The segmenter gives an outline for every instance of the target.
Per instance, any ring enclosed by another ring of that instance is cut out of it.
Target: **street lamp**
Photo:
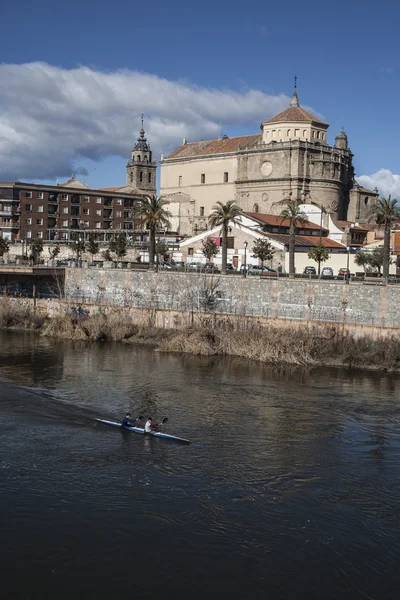
[[[243,277],[246,278],[247,274],[247,250],[248,242],[246,241],[245,240],[243,244],[244,246],[244,270]]]
[[[346,283],[349,284],[349,276],[350,274],[349,267],[350,253],[351,247],[349,246],[346,247],[347,253],[347,266],[346,279]]]

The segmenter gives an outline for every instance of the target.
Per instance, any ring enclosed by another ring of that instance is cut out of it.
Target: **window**
[[[303,130],[303,137],[306,137],[307,131],[305,130]]]
[[[228,182],[229,178],[228,172],[224,172],[224,181],[225,183]]]
[[[95,224],[95,228],[100,229],[101,229],[101,222],[96,222]]]
[[[63,207],[62,210],[62,214],[68,214],[69,210],[68,207]]]
[[[133,182],[134,177],[133,179],[133,174],[131,171],[130,173],[130,183],[134,183]]]
[[[272,138],[275,138],[275,135],[276,131],[274,130],[272,130]]]
[[[259,213],[259,206],[256,202],[256,204],[254,204],[253,208],[253,212],[255,213]]]
[[[180,174],[178,181],[179,188],[182,184],[182,177]]]
[[[140,156],[139,154],[136,158],[136,161],[139,162],[140,162]]]
[[[227,239],[227,248],[230,249],[234,249],[234,237],[232,236],[228,236]]]
[[[200,207],[200,216],[203,217],[204,215],[204,207]]]
[[[320,137],[320,133],[321,132],[317,131],[317,139],[321,138]]]
[[[89,196],[83,196],[83,201],[86,203],[88,203],[90,199],[89,200]]]
[[[201,174],[201,184],[205,184],[205,174]]]
[[[61,239],[64,240],[68,240],[68,233],[66,232],[61,232]]]
[[[84,208],[83,211],[83,215],[88,215],[90,214],[90,210],[88,208]]]
[[[27,218],[26,220],[25,218],[25,224],[28,225],[32,225],[32,220],[31,218]]]
[[[122,205],[123,201],[122,203],[122,199],[117,199],[116,205],[117,204],[118,205]]]
[[[30,238],[32,237],[32,233],[31,231],[27,231],[26,234],[26,238]]]
[[[295,129],[295,137],[300,137],[300,131],[299,129]]]
[[[141,183],[143,180],[143,173],[144,172],[140,171],[139,180]]]
[[[287,136],[289,137],[291,135],[291,131],[289,128],[287,131]]]
[[[365,202],[365,206],[369,205],[368,204],[369,198],[367,197],[365,197],[364,204]]]
[[[39,205],[36,207],[36,211],[41,213],[44,212],[43,207],[44,209],[43,205]]]
[[[102,209],[97,209],[96,211],[96,215],[99,216],[101,216],[102,211],[100,210]]]
[[[152,179],[151,173],[149,173],[148,176],[148,183],[151,183]]]
[[[63,199],[61,200],[68,201],[68,194],[62,194],[61,198]]]
[[[36,225],[43,225],[43,219],[36,219]]]
[[[43,239],[43,232],[41,231],[42,232],[37,232],[37,238],[42,239]]]
[[[32,212],[32,205],[30,204],[25,204],[25,211],[28,212]]]
[[[121,217],[122,215],[122,211],[116,211],[116,217]]]
[[[83,225],[85,226],[83,227],[89,227],[89,221],[84,221]]]
[[[116,223],[115,226],[116,229],[121,229],[121,223]]]
[[[97,197],[96,199],[96,203],[99,204],[103,203],[102,202],[102,198],[101,197]]]
[[[194,248],[188,248],[188,256],[193,256],[194,254]]]
[[[30,191],[26,191],[25,193],[25,197],[28,198],[32,198],[32,192]]]
[[[43,199],[43,192],[38,192],[37,195],[37,199]]]
[[[68,227],[68,222],[69,224],[68,220],[63,220],[62,222],[62,226],[64,227]]]

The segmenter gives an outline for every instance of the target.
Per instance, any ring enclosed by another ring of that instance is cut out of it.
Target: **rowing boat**
[[[130,426],[123,426],[124,429],[131,431],[135,433],[144,434],[148,436],[157,437],[165,439],[168,439],[179,442],[189,444],[190,442],[189,440],[168,434],[161,432],[154,432],[148,433],[142,428]],[[110,421],[98,418],[95,419],[95,420],[102,423],[116,427],[122,428],[122,424],[117,422]]]

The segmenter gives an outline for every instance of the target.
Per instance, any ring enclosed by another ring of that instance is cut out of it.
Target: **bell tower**
[[[156,173],[157,163],[152,161],[152,152],[145,136],[145,133],[143,125],[143,113],[141,119],[141,128],[137,142],[134,147],[131,154],[131,160],[127,162],[126,170],[127,172],[127,185],[129,185],[140,190],[146,191],[152,194],[156,194]]]

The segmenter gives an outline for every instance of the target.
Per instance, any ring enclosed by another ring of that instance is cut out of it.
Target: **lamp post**
[[[347,266],[346,279],[346,283],[349,284],[349,269],[350,253],[351,247],[349,246],[347,246]]]
[[[244,241],[244,270],[243,277],[246,278],[247,274],[247,250],[248,242],[246,241]]]

